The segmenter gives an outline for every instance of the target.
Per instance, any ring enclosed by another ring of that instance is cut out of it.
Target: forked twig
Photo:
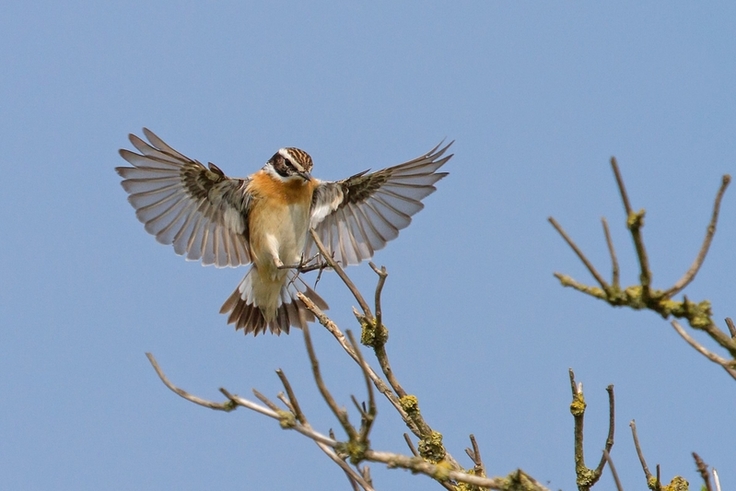
[[[471,443],[472,448],[466,448],[466,453],[473,463],[474,464],[473,473],[477,475],[485,476],[485,469],[477,442],[474,435],[470,434],[469,436]]]
[[[585,464],[584,447],[583,443],[584,435],[584,417],[586,404],[581,383],[576,385],[573,369],[569,369],[569,374],[572,393],[572,401],[570,407],[570,411],[574,418],[574,458],[578,489],[582,491],[588,491],[600,478],[606,463],[605,453],[601,458],[596,469],[589,469]],[[613,385],[608,385],[607,390],[609,398],[609,429],[605,445],[604,452],[609,453],[614,443],[615,411]]]
[[[731,179],[729,175],[724,175],[714,203],[710,221],[700,250],[692,265],[673,286],[665,290],[656,290],[651,287],[652,273],[649,266],[648,257],[641,230],[644,224],[644,210],[634,212],[616,158],[611,158],[611,165],[627,217],[626,224],[634,243],[639,264],[640,272],[639,276],[640,284],[621,289],[619,285],[619,266],[607,221],[603,217],[602,222],[612,265],[612,288],[608,286],[584,254],[559,224],[550,216],[550,222],[594,277],[600,287],[590,286],[579,282],[568,276],[557,272],[553,274],[564,287],[570,287],[586,294],[605,301],[614,307],[626,306],[636,310],[646,309],[656,312],[664,318],[686,319],[692,329],[703,331],[730,354],[733,359],[728,361],[711,352],[695,341],[675,322],[673,326],[685,341],[710,360],[722,366],[730,376],[736,379],[736,327],[730,319],[726,320],[729,331],[728,335],[713,322],[711,304],[707,300],[697,303],[689,301],[685,295],[683,301],[676,301],[671,298],[692,282],[704,262],[715,233],[723,197]]]

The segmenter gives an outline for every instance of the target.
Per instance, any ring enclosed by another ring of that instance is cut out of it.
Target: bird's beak
[[[304,171],[297,171],[297,174],[303,178],[304,180],[308,182],[312,180],[312,178],[310,174],[308,172]]]

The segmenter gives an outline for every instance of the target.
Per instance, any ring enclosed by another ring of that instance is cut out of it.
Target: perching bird
[[[295,294],[299,290],[324,310],[328,305],[287,266],[296,266],[318,253],[308,230],[312,227],[338,264],[351,265],[369,258],[411,222],[410,217],[423,208],[422,199],[436,190],[434,184],[448,174],[436,171],[453,156],[442,157],[451,143],[405,163],[371,173],[364,171],[340,181],[322,181],[311,176],[313,161],[307,153],[297,148],[282,148],[272,156],[260,170],[245,178],[229,178],[212,162],[206,167],[174,150],[147,128],[143,132],[150,144],[131,134],[130,141],[140,154],[121,148],[120,155],[134,167],[116,167],[138,218],[160,243],[173,245],[176,253],[209,265],[234,267],[253,263],[249,271],[219,312],[229,314],[228,321],[248,334],[289,332],[290,326],[301,327],[315,318]]]

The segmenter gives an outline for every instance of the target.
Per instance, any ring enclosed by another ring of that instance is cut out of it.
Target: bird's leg
[[[277,265],[277,269],[295,269],[300,273],[304,273],[316,270],[320,270],[321,271],[327,268],[327,263],[322,261],[311,264],[314,261],[319,257],[319,253],[306,260],[305,259],[303,253],[299,263],[294,265]]]

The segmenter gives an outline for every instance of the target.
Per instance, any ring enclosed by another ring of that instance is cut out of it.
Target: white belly
[[[254,249],[255,261],[259,269],[269,271],[273,276],[278,271],[287,272],[276,267],[279,262],[285,265],[296,265],[301,261],[306,241],[307,228],[309,223],[309,206],[294,203],[281,205],[276,209],[270,209],[270,213],[256,214],[261,218],[255,220],[251,225],[251,245]]]

